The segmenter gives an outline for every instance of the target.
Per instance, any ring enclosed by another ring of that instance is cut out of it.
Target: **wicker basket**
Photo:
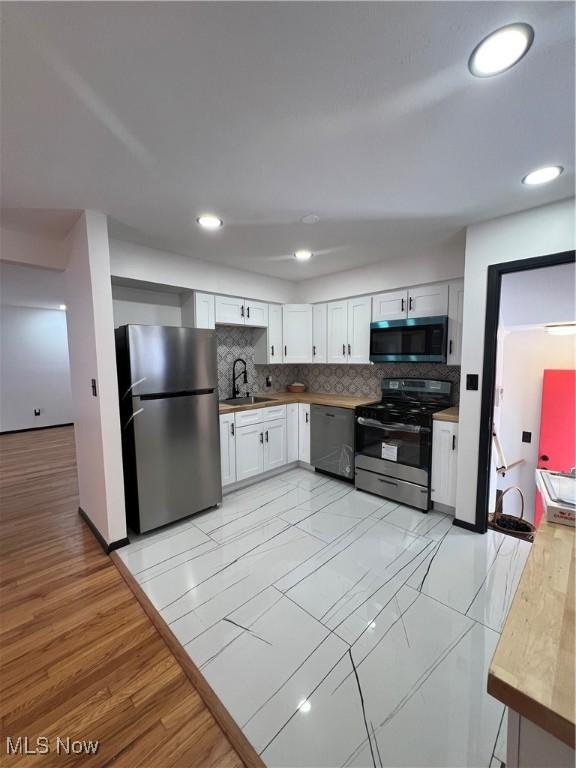
[[[532,542],[536,529],[534,525],[523,519],[525,502],[522,490],[516,486],[510,486],[500,495],[497,501],[494,513],[490,517],[491,526],[498,531]],[[519,517],[502,513],[504,496],[509,492],[514,490],[520,495],[521,503],[521,512]]]
[[[306,391],[306,386],[303,384],[297,383],[293,383],[295,384],[290,384],[287,386],[287,390],[292,393],[302,393]]]

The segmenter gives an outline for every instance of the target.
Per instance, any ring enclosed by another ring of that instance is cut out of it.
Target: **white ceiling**
[[[448,242],[469,223],[568,197],[574,188],[574,4],[545,2],[129,3],[4,3],[2,9],[2,205],[10,208],[99,209],[110,215],[112,236],[295,281],[417,252]],[[535,28],[535,41],[528,55],[512,70],[492,79],[474,79],[467,70],[467,58],[478,41],[495,28],[512,21],[526,21]],[[519,183],[525,172],[547,162],[565,165],[565,174],[549,187],[527,188]],[[216,211],[227,225],[212,235],[198,230],[193,220],[201,211]],[[298,265],[289,254],[299,247],[310,247],[316,254],[312,262]],[[320,224],[301,224],[299,219],[310,212],[321,216]]]

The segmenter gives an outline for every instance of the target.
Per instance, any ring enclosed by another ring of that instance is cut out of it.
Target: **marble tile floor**
[[[301,469],[295,469],[226,496],[220,507],[135,540],[119,554],[267,765],[305,768],[345,766],[440,766],[500,768],[506,757],[506,728],[503,705],[486,694],[487,670],[531,545],[490,530],[484,537],[452,526],[452,518],[434,511],[426,514],[355,490],[352,485]]]

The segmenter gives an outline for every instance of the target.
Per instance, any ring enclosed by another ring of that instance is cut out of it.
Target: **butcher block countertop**
[[[437,412],[433,414],[433,419],[436,420],[452,422],[458,423],[459,419],[459,410],[458,406],[454,406]]]
[[[380,397],[376,394],[360,397],[345,395],[322,393],[303,392],[303,393],[277,392],[273,393],[258,393],[257,396],[270,398],[268,402],[258,403],[247,405],[236,406],[219,403],[220,414],[249,410],[282,404],[297,403],[301,402],[306,403],[353,409],[357,406],[377,401]]]
[[[536,535],[506,622],[491,664],[488,680],[488,692],[509,707],[572,747],[575,743],[575,549],[576,529],[563,525],[543,521]]]
[[[237,406],[220,403],[219,408],[220,414],[230,413],[267,407],[280,404],[299,403],[306,403],[353,409],[358,406],[379,401],[380,395],[376,394],[359,397],[355,396],[338,394],[305,392],[301,393],[276,392],[274,393],[258,393],[257,396],[269,398],[268,402],[264,402]],[[438,412],[433,415],[434,419],[454,422],[458,422],[458,407],[456,406]]]

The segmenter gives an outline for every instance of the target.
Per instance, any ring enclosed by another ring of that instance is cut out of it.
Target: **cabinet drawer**
[[[286,405],[259,408],[246,411],[237,412],[235,415],[235,422],[237,427],[239,427],[280,419],[286,419]]]
[[[286,405],[280,405],[260,409],[261,417],[261,421],[270,421],[278,419],[286,419]]]

